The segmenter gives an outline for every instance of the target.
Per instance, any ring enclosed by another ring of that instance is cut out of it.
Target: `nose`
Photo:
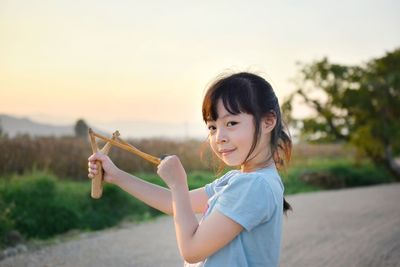
[[[220,144],[221,143],[226,143],[228,140],[227,134],[225,130],[220,128],[218,129],[217,129],[215,134],[216,142],[216,143]]]

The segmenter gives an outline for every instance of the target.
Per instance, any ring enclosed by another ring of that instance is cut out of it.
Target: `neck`
[[[262,162],[255,163],[253,164],[249,162],[242,165],[241,166],[241,172],[251,172],[255,171],[259,169],[275,166],[275,163],[272,157],[271,158]]]
[[[264,138],[260,139],[256,147],[250,156],[241,166],[241,171],[244,172],[250,172],[275,165],[270,145],[270,135],[264,135]]]

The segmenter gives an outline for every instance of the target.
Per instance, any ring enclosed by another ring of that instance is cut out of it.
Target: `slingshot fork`
[[[160,158],[151,155],[143,152],[119,137],[120,135],[119,131],[114,132],[111,139],[99,134],[94,132],[90,127],[89,130],[89,134],[93,153],[99,152],[95,138],[97,137],[107,142],[103,148],[101,152],[102,153],[107,155],[112,146],[116,146],[129,152],[139,156],[148,161],[156,165],[160,164],[161,160]],[[93,177],[92,182],[92,190],[91,194],[92,198],[96,198],[96,199],[100,198],[102,194],[103,174],[101,163],[97,161],[96,163],[98,171],[98,174]]]

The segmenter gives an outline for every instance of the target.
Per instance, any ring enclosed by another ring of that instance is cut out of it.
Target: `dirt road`
[[[281,266],[311,267],[348,267],[383,267],[400,266],[400,184],[387,185],[332,191],[294,195],[287,198],[295,210],[285,219],[284,226]],[[9,257],[0,262],[0,267],[87,267],[91,266],[102,267],[111,267],[182,266],[182,262],[179,256],[174,234],[173,224],[170,217],[161,217],[154,221],[141,224],[129,225],[121,229],[112,229],[83,236],[78,239],[47,247],[37,251],[26,252],[13,257]]]

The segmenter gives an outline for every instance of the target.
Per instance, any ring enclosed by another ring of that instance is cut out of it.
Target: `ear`
[[[266,133],[271,133],[274,128],[276,124],[276,115],[273,113],[269,113],[269,114],[263,117],[262,120],[262,130]]]

